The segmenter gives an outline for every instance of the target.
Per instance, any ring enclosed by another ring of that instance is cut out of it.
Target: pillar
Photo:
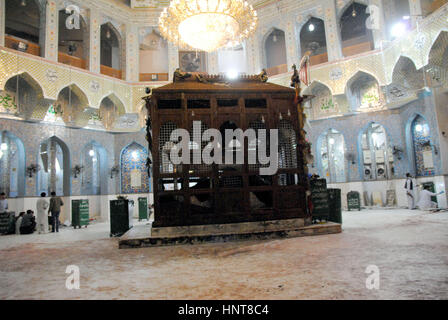
[[[326,40],[327,46],[328,60],[331,61],[339,60],[343,57],[342,53],[341,42],[342,44],[339,26],[339,22],[337,16],[337,8],[335,0],[329,0],[323,2],[324,13],[325,17],[324,21],[325,25]]]
[[[174,45],[172,43],[168,42],[168,63],[169,71],[168,78],[169,76],[169,81],[171,81],[172,76],[176,68],[180,67],[179,62],[179,52],[178,48]]]
[[[423,18],[422,16],[423,12],[421,2],[421,0],[409,0],[409,4],[411,19],[412,27],[417,27],[417,23]]]
[[[124,69],[126,70],[125,75],[126,73],[125,81],[139,81],[139,44],[138,29],[136,25],[127,25],[125,34],[126,42],[125,40],[126,50],[126,56]]]
[[[0,46],[4,46],[5,44],[5,0],[0,0]]]
[[[49,1],[45,8],[45,36],[44,57],[49,60],[54,61],[58,61],[58,30],[59,26],[58,24],[59,16],[57,6],[54,1]]]
[[[385,8],[382,0],[370,0],[370,3],[368,11],[370,14],[369,20],[366,25],[371,29],[373,37],[375,50],[382,48],[382,42],[387,39],[386,31],[386,25],[384,17],[384,12]]]
[[[89,18],[90,24],[89,31],[90,35],[89,40],[90,41],[89,46],[90,50],[89,51],[89,71],[96,73],[100,73],[100,52],[101,48],[100,29],[101,25],[99,11],[96,9],[91,9],[89,12]]]

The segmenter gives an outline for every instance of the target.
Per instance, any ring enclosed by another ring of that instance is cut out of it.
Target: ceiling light
[[[181,48],[188,49],[195,49],[210,52],[226,46],[234,46],[240,43],[254,33],[257,25],[257,15],[253,7],[243,0],[198,0],[194,1],[186,0],[172,0],[168,8],[163,10],[159,18],[159,30],[164,38]]]
[[[335,140],[332,138],[329,139],[329,144],[332,145],[335,143]]]
[[[7,143],[2,143],[1,146],[1,150],[4,151],[8,150],[8,146]]]
[[[133,156],[131,157],[135,160],[138,159],[138,152],[137,151],[133,151],[131,155]]]
[[[229,70],[227,73],[227,78],[232,79],[236,79],[238,76],[238,72],[235,70]]]
[[[273,36],[273,42],[277,42],[277,36],[275,33]]]
[[[110,30],[107,30],[106,34],[106,38],[109,39],[111,38],[111,35]]]
[[[355,5],[353,5],[352,17],[356,17],[357,15],[357,13],[355,9]]]
[[[90,150],[89,153],[89,154],[92,158],[95,154],[94,150]]]
[[[409,20],[411,17],[408,15],[404,16],[403,15],[403,20]]]
[[[20,4],[23,8],[24,7],[27,5],[26,0],[22,0]]]
[[[398,38],[402,36],[406,33],[406,26],[404,23],[400,22],[399,22],[394,25],[393,25],[391,30],[391,34],[393,38]]]
[[[417,132],[422,132],[423,130],[423,126],[419,124],[417,124],[415,128]]]
[[[308,28],[310,32],[312,32],[316,29],[315,28],[314,24],[311,23]]]

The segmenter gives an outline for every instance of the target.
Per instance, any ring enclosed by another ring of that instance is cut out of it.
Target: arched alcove
[[[101,25],[101,51],[100,55],[101,67],[101,73],[106,75],[121,79],[123,75],[122,70],[122,42],[123,42],[120,34],[116,28],[114,27],[112,23],[109,22]]]
[[[7,0],[5,3],[5,11],[4,15],[5,19],[5,46],[17,50],[38,56],[43,55],[45,28],[43,24],[44,19],[41,18],[41,7],[38,0]]]
[[[114,125],[119,117],[126,113],[124,105],[120,99],[116,95],[112,93],[102,99],[99,110],[99,115],[105,128],[108,130],[113,128]]]
[[[380,123],[370,122],[359,135],[360,140],[359,143],[361,157],[362,173],[362,178],[365,180],[370,180],[389,179],[393,177],[394,171],[394,160],[393,153],[388,141],[388,136],[384,127]]]
[[[75,124],[79,116],[88,108],[89,104],[88,99],[85,93],[75,84],[72,84],[62,89],[59,93],[57,100],[54,107],[61,112],[61,116],[63,120],[66,124]]]
[[[311,108],[311,114],[314,118],[318,118],[322,116],[327,116],[327,115],[338,111],[338,109],[335,102],[331,91],[326,85],[321,83],[322,82],[314,81],[305,91],[304,89],[304,94],[311,95],[313,96],[313,99],[308,102],[305,107],[307,108]]]
[[[69,148],[62,140],[55,136],[54,136],[42,142],[39,147],[37,164],[38,162],[39,170],[37,176],[37,190],[36,194],[39,195],[44,192],[48,195],[53,191],[60,196],[69,196],[71,192],[71,164]]]
[[[423,72],[417,70],[413,61],[409,57],[400,56],[400,57],[395,66],[393,71],[392,78],[392,82],[394,85],[398,85],[408,90],[414,91],[418,90],[424,87],[424,81]]]
[[[22,141],[15,135],[8,131],[0,132],[0,193],[3,192],[9,197],[16,197],[25,196],[25,149]]]
[[[15,113],[19,116],[25,119],[30,119],[35,111],[35,109],[48,109],[49,103],[44,98],[42,89],[38,82],[27,73],[23,73],[12,77],[6,82],[2,96],[9,96],[11,100],[10,107],[11,105],[10,113]]]
[[[59,11],[58,45],[58,61],[65,64],[84,69],[88,69],[89,57],[89,34],[87,25],[81,14],[79,17],[79,26],[71,25],[71,29],[67,28],[66,21],[73,13],[67,13],[65,9]]]
[[[430,50],[428,60],[428,64],[425,68],[432,82],[433,86],[441,85],[448,86],[448,32],[442,31],[438,36]]]
[[[410,161],[416,176],[431,176],[435,174],[435,169],[433,157],[434,157],[430,127],[426,119],[420,115],[417,115],[410,119],[409,125],[407,127],[408,145],[408,149],[411,150],[410,157]]]
[[[328,62],[327,46],[326,41],[325,25],[323,20],[315,17],[311,17],[302,27],[300,33],[300,44],[302,57],[307,51],[311,51],[310,58],[311,65],[315,65],[323,63]]]
[[[267,70],[268,75],[273,75],[282,73],[287,72],[287,61],[286,48],[285,33],[281,29],[273,28],[265,37],[263,45],[264,51],[265,63]]]
[[[340,27],[342,46],[341,44],[343,55],[346,57],[369,51],[374,49],[374,45],[372,31],[366,27],[366,21],[370,15],[367,11],[367,6],[356,2],[353,2],[344,10],[340,18]]]
[[[365,72],[359,71],[347,82],[347,86],[346,91],[350,106],[352,111],[366,111],[381,108],[384,103],[383,95],[377,80],[371,75]]]
[[[147,149],[135,142],[133,142],[121,150],[120,160],[121,174],[121,193],[149,193],[149,179],[146,167],[146,163],[148,155]]]
[[[319,169],[322,177],[326,178],[329,183],[335,183],[346,182],[347,178],[346,177],[345,150],[345,141],[343,135],[335,129],[330,129],[318,138],[317,148],[318,162]]]
[[[140,81],[168,81],[168,44],[154,28],[151,32],[142,37],[140,41],[139,64]]]
[[[94,195],[107,194],[108,166],[107,153],[104,147],[100,144],[94,141],[92,141],[83,148],[81,152],[81,165],[83,168],[81,174],[81,194],[86,195]]]

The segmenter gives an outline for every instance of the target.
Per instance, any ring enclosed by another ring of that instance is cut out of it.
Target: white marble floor
[[[398,209],[394,210],[366,210],[359,212],[344,212],[343,230],[341,234],[267,241],[252,241],[118,250],[117,239],[109,239],[109,224],[99,223],[80,230],[66,229],[57,234],[0,237],[0,299],[448,299],[448,212],[434,213]],[[69,275],[65,273],[68,265],[77,265],[80,270],[80,290],[67,290],[65,283]],[[366,288],[366,268],[371,265],[377,266],[380,272],[380,290],[370,290]]]

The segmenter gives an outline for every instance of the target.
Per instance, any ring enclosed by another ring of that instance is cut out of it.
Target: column
[[[207,53],[207,73],[210,74],[218,74],[219,72],[218,53],[216,50],[215,52],[211,52]]]
[[[125,81],[139,81],[139,44],[138,29],[136,25],[126,25],[126,31],[125,35],[126,39],[125,44],[126,42],[126,60],[125,64],[126,76]]]
[[[421,0],[409,0],[409,4],[411,19],[412,27],[417,27],[417,23],[423,18],[422,16],[423,12],[421,2]]]
[[[261,69],[262,69],[262,65],[260,62],[261,58],[262,50],[259,45],[260,41],[259,40],[260,37],[258,35],[254,35],[254,36],[247,40],[246,41],[246,45],[247,67],[247,73],[250,74],[255,74],[260,73]]]
[[[368,11],[370,14],[369,20],[367,22],[367,27],[371,29],[374,41],[375,50],[382,47],[382,42],[387,39],[386,30],[386,25],[384,17],[384,12],[385,8],[382,0],[370,0],[370,3]]]
[[[5,44],[5,0],[0,0],[0,46],[4,46]]]
[[[169,76],[169,81],[171,81],[172,76],[176,68],[180,67],[179,64],[179,51],[177,47],[172,44],[173,43],[168,42],[168,63],[169,71],[168,78]]]
[[[45,22],[46,20],[45,29],[45,40],[44,55],[43,55],[46,59],[54,61],[58,61],[58,27],[59,29],[58,21],[59,16],[57,6],[54,1],[49,1],[45,8]]]
[[[286,48],[287,64],[287,70],[290,71],[293,64],[297,65],[300,61],[301,58],[298,53],[297,47],[297,43],[300,43],[300,39],[297,39],[300,37],[296,37],[296,34],[294,28],[294,22],[292,17],[291,16],[285,24],[285,29],[284,27],[285,33]]]
[[[100,73],[100,49],[101,51],[100,45],[101,41],[100,36],[100,27],[101,27],[99,11],[95,8],[89,11],[89,17],[90,25],[89,30],[90,34],[89,41],[90,41],[89,46],[90,50],[89,51],[89,71],[96,73]]]
[[[328,58],[329,61],[333,61],[338,60],[342,58],[341,39],[340,31],[338,26],[339,22],[337,18],[337,8],[335,0],[327,0],[322,3],[324,10],[325,20],[324,18],[326,38]]]

